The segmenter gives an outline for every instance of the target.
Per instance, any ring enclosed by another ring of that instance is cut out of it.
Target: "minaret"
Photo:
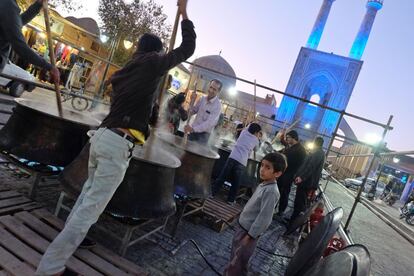
[[[356,38],[354,42],[350,52],[349,57],[360,60],[363,54],[370,34],[377,12],[382,8],[383,4],[383,0],[368,0],[366,7],[367,11],[365,15]]]
[[[317,49],[327,21],[332,5],[335,0],[323,0],[323,3],[319,12],[318,16],[314,25],[311,33],[308,40],[306,47],[309,48],[313,49]]]

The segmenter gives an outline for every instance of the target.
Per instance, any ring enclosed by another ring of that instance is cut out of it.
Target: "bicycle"
[[[73,108],[74,109],[78,111],[82,111],[86,110],[89,106],[89,102],[87,98],[83,96],[84,92],[84,85],[81,85],[80,89],[77,92],[72,86],[69,92],[65,91],[61,91],[62,97],[62,102],[66,101],[71,100],[71,104]]]

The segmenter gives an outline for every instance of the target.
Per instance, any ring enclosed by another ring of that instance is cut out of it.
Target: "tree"
[[[75,11],[81,8],[82,6],[83,5],[79,2],[81,1],[65,0],[48,0],[49,4],[55,7],[59,7],[58,6],[63,9],[69,11]],[[27,8],[32,2],[33,4],[34,0],[16,0],[18,5],[21,7]]]
[[[163,12],[163,6],[155,4],[154,0],[145,1],[139,0],[135,0],[128,4],[123,1],[125,0],[99,0],[99,15],[102,21],[102,31],[109,37],[120,41],[118,49],[115,54],[114,62],[123,66],[132,54],[132,50],[127,51],[122,46],[124,38],[136,44],[140,36],[145,33],[149,32],[159,36],[163,40],[164,44],[168,43],[168,39],[170,31],[170,27],[166,22],[167,17]]]

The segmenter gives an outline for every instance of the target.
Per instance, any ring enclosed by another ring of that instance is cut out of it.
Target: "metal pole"
[[[360,200],[361,194],[364,189],[367,179],[375,161],[375,159],[379,154],[379,152],[381,144],[380,143],[375,147],[374,151],[374,155],[370,163],[369,167],[363,180],[360,189],[359,189],[353,205],[345,225],[344,229],[346,232],[348,228],[351,220],[356,208],[356,206]],[[387,125],[383,132],[381,141],[383,141],[387,133],[390,128],[391,122],[393,118],[392,114],[389,118]]]
[[[330,151],[336,136],[338,131],[339,127],[344,115],[344,111],[342,111],[339,118],[334,131],[332,134],[331,141],[330,139],[329,145],[326,152],[325,162],[326,162]],[[329,175],[327,181],[323,191],[324,193],[328,185],[330,179]]]
[[[105,85],[105,80],[109,70],[110,64],[112,61],[116,50],[119,45],[120,40],[121,38],[119,33],[112,42],[111,45],[110,52],[109,61],[106,65],[103,76],[101,84],[99,91],[97,95],[99,98],[102,94],[103,96]],[[118,36],[119,34],[119,38]]]
[[[49,49],[49,53],[50,61],[53,67],[56,68],[56,63],[53,44],[51,33],[50,25],[50,21],[48,7],[48,1],[43,1],[43,6],[45,22],[46,29]],[[62,105],[61,100],[60,89],[60,85],[58,82],[54,82],[54,84],[56,95],[56,99],[58,111],[60,117],[63,117]]]
[[[381,159],[380,160],[380,164],[378,178],[377,176],[374,186],[375,190],[377,185],[377,184],[381,176],[382,171],[385,164],[385,160]]]
[[[256,95],[257,90],[256,92],[257,88],[257,83],[255,78],[254,83],[254,118],[256,119],[257,116],[255,115],[257,115],[256,110],[256,100],[257,94]]]
[[[331,138],[329,145],[327,149],[326,156],[326,160],[328,157],[328,155],[330,151],[336,136],[341,122],[345,113],[345,111],[341,111],[340,114],[340,116],[337,123],[334,131]]]

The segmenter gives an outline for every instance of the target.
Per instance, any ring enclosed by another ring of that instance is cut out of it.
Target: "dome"
[[[220,80],[223,84],[222,90],[226,91],[236,86],[236,76],[235,72],[231,66],[224,58],[219,55],[211,55],[207,56],[201,57],[192,62],[196,65],[202,66],[204,68],[200,68],[196,66],[192,66],[191,70],[193,74],[199,77],[197,84],[197,90],[205,92],[207,91],[209,82],[214,79]],[[194,79],[190,81],[190,88],[194,84],[195,80]],[[211,72],[204,67],[215,71],[220,73]],[[220,75],[222,74],[226,74],[226,76]]]
[[[236,76],[235,72],[231,66],[224,58],[219,55],[210,55],[208,56],[200,57],[193,62],[194,64],[202,66],[219,72],[223,74],[225,74],[235,78]]]
[[[76,18],[72,16],[68,16],[70,17],[66,17],[65,19],[82,28],[87,31],[99,37],[100,33],[100,31],[97,22],[93,19],[88,17],[84,18]]]

